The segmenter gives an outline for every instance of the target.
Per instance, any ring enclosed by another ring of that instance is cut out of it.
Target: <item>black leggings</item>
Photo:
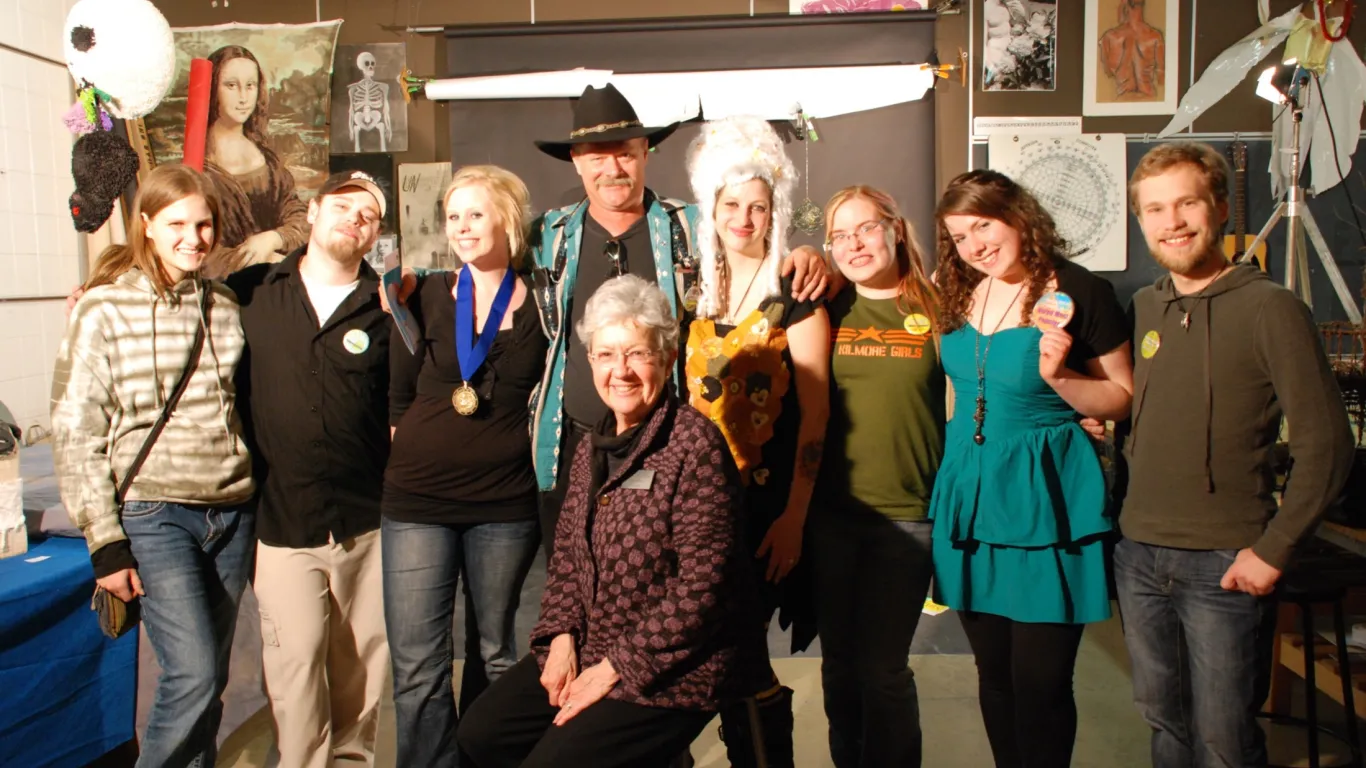
[[[962,612],[959,616],[975,657],[979,678],[979,702],[997,768],[1067,768],[1070,764],[1076,733],[1077,717],[1072,684],[1076,656],[1085,625],[1019,622],[993,614]]]

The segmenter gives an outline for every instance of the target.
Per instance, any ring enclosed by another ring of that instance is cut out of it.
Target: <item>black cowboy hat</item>
[[[589,85],[575,104],[573,112],[573,127],[566,140],[534,141],[537,147],[548,155],[564,161],[571,161],[571,147],[576,144],[613,142],[642,137],[647,138],[650,148],[655,146],[676,131],[678,123],[660,127],[646,127],[641,124],[634,109],[623,95],[609,83],[600,89]]]

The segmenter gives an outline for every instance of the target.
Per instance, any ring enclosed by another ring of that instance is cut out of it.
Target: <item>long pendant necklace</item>
[[[1206,293],[1209,289],[1232,265],[1226,265],[1202,288],[1194,294],[1184,296],[1173,291],[1176,303],[1182,314],[1180,324],[1184,332],[1189,329],[1191,322],[1191,311],[1187,309],[1184,299],[1189,298],[1193,299],[1192,308],[1196,307],[1201,300],[1205,298]]]
[[[983,431],[987,409],[985,394],[986,363],[992,341],[1022,293],[1027,283],[1023,281],[1015,296],[1005,309],[993,330],[987,337],[985,348],[981,348],[982,331],[977,330],[974,342],[974,361],[976,365],[978,384],[974,415],[975,431],[972,440],[979,446],[985,443]],[[991,288],[995,279],[988,277],[988,285],[984,293],[978,326],[983,327],[985,323],[985,316]]]
[[[759,274],[762,270],[767,259],[767,254],[756,268],[739,301],[734,306],[734,310],[729,304],[729,292],[730,290],[729,279],[726,287],[728,303],[725,320],[727,325],[735,325],[735,311],[742,307]],[[729,259],[723,261],[726,265],[727,274],[732,271],[729,265]]]

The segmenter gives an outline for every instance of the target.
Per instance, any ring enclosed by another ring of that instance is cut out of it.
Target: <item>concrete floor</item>
[[[985,768],[993,763],[978,707],[976,671],[956,616],[950,612],[934,617],[923,615],[909,661],[917,676],[926,768]],[[1150,765],[1148,750],[1149,731],[1132,705],[1128,663],[1118,618],[1088,627],[1081,644],[1074,679],[1079,721],[1073,765],[1082,768],[1136,768]],[[230,687],[226,695],[219,764],[227,768],[275,768],[278,764],[270,721],[261,692],[259,622],[249,589],[237,630]],[[779,679],[795,690],[795,743],[798,768],[831,768],[821,694],[818,643],[799,656],[788,655],[786,637],[775,625],[768,639]],[[1287,766],[1305,766],[1303,731],[1279,727],[1271,731],[1272,762]],[[538,559],[524,588],[518,618],[518,636],[525,637],[535,620],[545,571]],[[699,768],[724,768],[728,763],[713,722],[691,747]],[[158,670],[147,643],[143,643],[140,691],[140,721],[144,720]],[[394,767],[393,705],[383,709],[377,767]],[[1323,767],[1346,764],[1344,747],[1325,737]],[[1324,722],[1342,723],[1342,708],[1322,694],[1318,700]],[[463,605],[458,605],[454,623],[458,636],[463,634]],[[462,661],[456,660],[454,678],[458,686]],[[1302,685],[1295,706],[1302,707]],[[457,636],[457,654],[464,646]]]
[[[1132,708],[1126,658],[1117,620],[1090,627],[1081,646],[1075,676],[1079,724],[1073,763],[1077,768],[1135,768],[1151,765],[1148,755],[1148,729]],[[929,654],[910,657],[919,684],[925,768],[985,768],[993,764],[976,699],[976,674],[970,654]],[[818,658],[800,657],[774,660],[779,677],[794,690],[796,767],[800,768],[832,768],[826,741],[826,725],[821,701]],[[222,743],[219,764],[225,768],[276,768],[278,764],[267,714],[261,711],[249,718]],[[1273,764],[1285,766],[1306,766],[1303,731],[1275,727],[1269,734]],[[690,748],[699,768],[725,768],[728,764],[713,722]],[[386,706],[382,715],[377,768],[394,767],[393,708]],[[1347,765],[1347,751],[1343,744],[1324,738],[1322,766]],[[1327,721],[1342,722],[1342,708],[1320,695],[1320,709]],[[456,662],[456,681],[461,662]]]
[[[1080,723],[1074,765],[1089,768],[1130,768],[1147,764],[1147,729],[1130,704],[1127,665],[1117,621],[1090,627],[1082,643],[1075,678]],[[993,764],[977,704],[975,669],[970,655],[949,653],[914,654],[910,661],[917,676],[925,738],[924,765],[939,768],[980,768]],[[781,680],[795,690],[795,744],[799,768],[826,768],[832,765],[828,752],[817,656],[780,658],[773,662]],[[277,765],[268,718],[263,711],[247,719],[222,745],[219,765],[231,768],[254,768]],[[691,749],[699,768],[722,768],[728,764],[714,725],[707,728]],[[377,766],[394,766],[392,708],[386,707],[381,726],[381,746]],[[937,618],[957,621],[949,613]]]

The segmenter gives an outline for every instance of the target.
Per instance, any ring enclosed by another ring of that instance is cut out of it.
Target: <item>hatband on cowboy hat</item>
[[[678,123],[660,127],[644,127],[631,104],[611,83],[601,88],[588,86],[575,104],[573,111],[573,126],[567,139],[538,140],[534,143],[540,150],[557,159],[571,161],[571,147],[576,144],[617,142],[635,138],[646,138],[650,147],[654,147],[677,130]]]

